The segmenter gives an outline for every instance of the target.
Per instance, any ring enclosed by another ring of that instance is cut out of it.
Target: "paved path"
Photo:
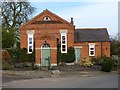
[[[100,75],[93,77],[68,77],[52,78],[54,77],[50,78],[46,78],[32,79],[25,80],[15,81],[10,82],[6,83],[5,83],[4,87],[9,88],[118,88],[118,75],[110,74],[106,74],[104,75]]]

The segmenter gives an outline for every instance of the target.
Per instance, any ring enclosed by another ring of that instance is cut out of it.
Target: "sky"
[[[69,22],[72,16],[74,20],[74,24],[76,28],[107,28],[108,32],[110,36],[116,36],[116,35],[118,32],[118,0],[78,0],[80,1],[76,0],[47,0],[43,2],[44,1],[32,0],[28,0],[31,2],[32,6],[36,8],[35,13],[34,12],[33,17],[37,15],[43,11],[43,10],[47,9],[61,17]]]

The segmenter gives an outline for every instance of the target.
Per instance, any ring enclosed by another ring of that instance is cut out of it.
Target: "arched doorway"
[[[50,66],[48,65],[52,63],[50,63],[51,61],[51,54],[50,45],[45,41],[46,42],[42,45],[41,49],[42,47],[41,51],[42,63],[41,62],[42,65],[40,66]]]

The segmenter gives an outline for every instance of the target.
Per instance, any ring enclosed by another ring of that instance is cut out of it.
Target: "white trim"
[[[67,53],[67,33],[66,32],[62,32],[61,35],[61,53]],[[62,43],[62,42],[63,38],[62,40],[63,36],[65,36],[65,43]],[[65,45],[65,51],[62,51],[62,46]]]
[[[60,33],[68,33],[68,30],[66,29],[62,29],[61,28]]]
[[[58,49],[55,47],[51,47],[53,48],[35,48],[36,50],[47,49]]]
[[[33,30],[27,30],[27,32],[26,30],[27,34],[34,34],[36,32]]]
[[[90,43],[87,45],[97,45],[94,43]]]
[[[51,64],[51,66],[57,66],[57,64]],[[34,65],[40,66],[43,64],[36,64]]]
[[[92,43],[89,43],[89,56],[95,56],[95,49],[95,44],[94,43],[90,44]],[[91,51],[93,51],[94,53],[93,55],[91,55]],[[93,50],[90,49],[93,48]]]
[[[51,64],[51,66],[57,66],[57,64]]]
[[[76,63],[65,63],[68,65],[74,65]]]
[[[40,64],[36,64],[35,62],[35,65],[40,66],[42,65]]]
[[[28,33],[28,54],[31,54],[32,52],[29,52],[29,46],[32,46],[32,50],[33,52],[33,43],[34,45],[33,34],[32,33]],[[32,43],[30,45],[29,42],[29,38],[32,38]]]
[[[74,48],[82,48],[82,46],[74,46]]]

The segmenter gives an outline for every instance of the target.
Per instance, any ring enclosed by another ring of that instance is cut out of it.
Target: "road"
[[[93,77],[66,77],[54,78],[56,77],[49,78],[29,79],[21,80],[17,80],[9,82],[5,82],[3,86],[5,87],[3,88],[118,88],[118,75],[104,74],[106,75],[100,75]]]

